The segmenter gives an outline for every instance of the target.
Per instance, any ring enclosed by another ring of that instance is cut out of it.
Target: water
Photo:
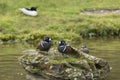
[[[27,49],[33,49],[34,47],[27,44],[21,44],[16,43],[16,44],[7,45],[9,44],[1,45],[0,46],[0,80],[27,80],[26,77],[27,73],[26,72],[20,64],[19,65],[18,58],[22,55],[22,51],[26,50]],[[119,63],[120,57],[119,55],[120,51],[120,39],[116,39],[114,40],[85,40],[84,43],[86,43],[88,48],[90,49],[90,54],[98,57],[106,59],[112,67],[112,69],[110,73],[109,72],[107,79],[105,80],[120,80],[120,75],[119,77],[120,71],[120,61]],[[77,46],[79,47],[82,45]]]
[[[18,61],[19,56],[23,55],[21,54],[23,50],[29,49],[31,47],[29,45],[23,44],[12,44],[10,45],[6,44],[4,45],[0,45],[0,80],[26,80],[26,75],[25,77],[26,73],[22,67],[22,65],[21,67]]]

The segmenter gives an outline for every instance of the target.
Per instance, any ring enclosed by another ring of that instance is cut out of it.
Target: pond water
[[[34,49],[34,47],[28,44],[23,44],[15,43],[17,44],[13,43],[15,44],[11,44],[7,45],[9,44],[0,45],[0,80],[29,80],[27,79],[26,78],[27,73],[26,72],[20,64],[19,65],[18,58],[22,55],[22,51],[29,49]],[[109,63],[112,68],[111,72],[109,73],[107,79],[105,80],[120,80],[120,75],[119,77],[120,71],[120,61],[119,63],[120,57],[120,39],[108,40],[104,40],[101,39],[97,40],[86,40],[82,42],[88,45],[86,46],[89,48],[90,52],[90,54],[98,57],[106,59]],[[82,45],[77,46],[79,47]]]

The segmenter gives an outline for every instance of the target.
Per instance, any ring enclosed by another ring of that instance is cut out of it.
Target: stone
[[[35,80],[41,80],[41,76],[42,78],[42,80],[100,80],[106,78],[107,75],[110,71],[110,67],[107,61],[103,59],[99,58],[96,57],[89,54],[81,53],[83,52],[78,52],[80,56],[80,57],[65,56],[60,56],[62,55],[58,52],[53,50],[48,52],[43,52],[32,51],[33,52],[31,56],[31,51],[30,51],[29,50],[25,53],[24,51],[24,55],[19,58],[19,60],[24,69],[31,75],[27,75],[27,78],[32,78]],[[36,76],[40,76],[38,77],[36,79]],[[46,54],[48,55],[43,55]],[[29,55],[29,51],[30,53]],[[29,79],[31,80],[33,79]]]

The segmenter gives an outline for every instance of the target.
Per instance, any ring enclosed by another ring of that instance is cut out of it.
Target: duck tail
[[[80,55],[78,51],[74,48],[71,47],[71,53],[70,51],[71,55],[72,55],[76,57],[79,57]]]
[[[24,9],[25,8],[19,8],[18,10],[22,12]]]

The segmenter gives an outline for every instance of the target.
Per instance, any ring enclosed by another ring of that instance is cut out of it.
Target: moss
[[[62,58],[50,60],[51,63],[57,63],[55,64],[60,63],[72,62],[75,62],[81,59],[77,59],[72,57],[65,58],[67,57],[60,57]]]
[[[40,75],[45,78],[49,78],[48,79],[52,77],[55,79],[53,80],[58,80],[58,78],[63,80],[63,79],[67,80],[70,79],[79,78],[77,79],[87,80],[89,79],[94,80],[94,78],[97,78],[98,80],[102,78],[103,78],[107,77],[105,76],[110,70],[109,64],[104,60],[99,58],[97,58],[93,56],[79,52],[79,54],[80,54],[82,55],[78,58],[77,56],[76,58],[72,56],[68,55],[69,56],[62,56],[58,54],[55,54],[59,52],[54,51],[53,50],[51,54],[51,51],[47,52],[44,52],[45,54],[48,53],[48,55],[44,55],[39,53],[35,51],[35,53],[33,52],[32,54],[28,53],[25,54],[21,57],[19,59],[21,63],[25,70],[26,70],[31,73],[35,73]],[[98,69],[98,64],[101,67],[99,68]],[[96,65],[97,63],[97,67]]]

